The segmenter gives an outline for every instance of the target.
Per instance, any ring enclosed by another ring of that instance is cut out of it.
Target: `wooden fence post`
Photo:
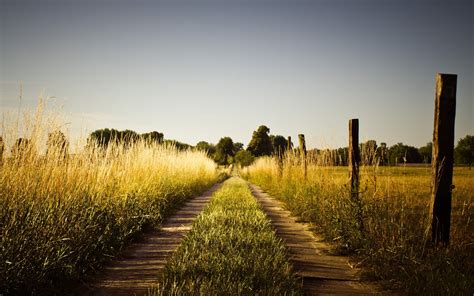
[[[432,155],[432,198],[433,202],[432,207],[432,242],[436,245],[441,244],[445,246],[449,244],[450,234],[451,198],[454,152],[454,144],[456,97],[457,75],[449,74],[438,74],[437,73],[436,79],[435,112],[434,117],[433,146]]]
[[[307,158],[306,160],[307,153],[304,134],[299,134],[298,136],[299,140],[300,158],[301,156],[303,167],[304,173],[304,177],[306,180],[307,176]]]
[[[359,186],[360,182],[359,175],[359,168],[361,159],[359,145],[359,123],[358,119],[350,119],[349,122],[349,134],[348,163],[349,167],[350,187],[350,193],[352,204],[354,208],[355,212],[355,218],[357,222],[359,231],[362,236],[364,235],[364,226],[363,219],[362,202],[359,196]]]
[[[291,136],[288,136],[287,141],[287,150],[290,151],[294,148],[293,147],[291,140]]]
[[[358,199],[359,187],[359,166],[360,162],[359,139],[359,123],[358,119],[350,119],[349,122],[349,146],[348,153],[349,151],[348,159],[351,193],[351,197],[354,199]]]

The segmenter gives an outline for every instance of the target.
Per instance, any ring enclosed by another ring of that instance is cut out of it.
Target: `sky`
[[[401,142],[419,147],[432,140],[436,72],[458,74],[455,140],[474,133],[474,114],[473,3],[468,0],[451,1],[401,0],[263,1],[232,0],[210,1],[191,0],[160,1],[0,0],[0,113],[5,114],[19,109],[19,89],[22,84],[21,108],[27,109],[36,106],[38,96],[49,97],[48,104],[52,108],[62,106],[65,118],[64,128],[74,137],[101,128],[131,129],[141,133],[156,130],[164,133],[165,137],[192,144],[202,140],[215,143],[222,137],[229,136],[235,141],[248,144],[253,130],[264,123],[272,133],[296,138],[299,133],[305,134],[308,148],[320,148],[348,146],[348,119],[360,118],[360,141],[372,139],[392,145]]]

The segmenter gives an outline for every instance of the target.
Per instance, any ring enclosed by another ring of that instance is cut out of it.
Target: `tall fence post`
[[[359,145],[359,119],[350,119],[349,122],[349,144],[348,153],[349,151],[348,159],[349,171],[350,187],[350,191],[351,201],[355,210],[355,216],[361,236],[363,236],[364,226],[363,219],[362,206],[362,202],[359,196],[359,186],[360,182],[359,175],[359,168],[361,159]]]
[[[307,158],[306,160],[307,153],[304,134],[299,134],[298,136],[299,140],[300,158],[301,156],[303,167],[304,173],[304,177],[306,180],[307,176]]]
[[[358,198],[359,188],[359,166],[360,162],[359,139],[359,123],[358,119],[350,119],[349,122],[349,148],[348,152],[349,152],[348,158],[349,164],[349,171],[351,192],[351,196],[354,200]]]
[[[456,100],[457,75],[449,74],[442,74],[438,73],[436,77],[435,111],[434,116],[433,146],[432,155],[432,198],[433,202],[432,209],[432,242],[436,245],[441,244],[445,246],[449,244],[450,234],[451,198],[454,152],[454,136]]]

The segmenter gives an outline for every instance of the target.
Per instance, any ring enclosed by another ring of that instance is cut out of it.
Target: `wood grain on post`
[[[435,111],[434,116],[433,146],[432,155],[432,242],[436,245],[440,244],[445,245],[449,244],[450,235],[451,195],[453,171],[454,149],[454,144],[456,97],[457,75],[449,74],[437,74],[436,79]]]
[[[299,144],[300,154],[302,161],[304,173],[304,177],[306,180],[307,176],[307,158],[306,160],[307,153],[304,134],[299,134],[298,136],[299,140]]]
[[[360,162],[359,139],[359,123],[358,119],[350,119],[349,122],[349,146],[348,153],[349,151],[348,160],[349,170],[351,193],[351,197],[354,199],[358,199],[359,185],[359,166]]]

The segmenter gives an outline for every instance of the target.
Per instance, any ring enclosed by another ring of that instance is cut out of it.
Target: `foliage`
[[[196,144],[196,149],[202,151],[206,152],[207,154],[207,155],[211,156],[216,152],[216,148],[215,145],[209,143],[205,141],[201,141]]]
[[[270,129],[262,124],[257,130],[253,132],[252,139],[248,145],[247,150],[251,152],[255,156],[260,156],[271,155],[273,151],[273,148],[271,140],[269,136]]]
[[[425,146],[418,148],[418,151],[422,160],[423,163],[431,163],[432,157],[432,142],[428,142]]]
[[[468,135],[465,136],[465,137],[459,140],[455,149],[455,159],[456,163],[461,164],[470,165],[471,167],[474,162],[474,136]]]
[[[234,155],[238,152],[243,150],[244,146],[244,144],[239,142],[235,142],[233,146],[233,151]]]
[[[238,152],[237,152],[235,156],[235,160],[241,167],[245,167],[250,165],[254,162],[255,158],[250,151],[242,150]]]
[[[269,218],[264,214],[244,181],[240,179],[229,179],[219,191],[215,193],[210,203],[198,217],[184,240],[165,267],[164,278],[164,283],[159,289],[155,290],[155,294],[168,295],[297,295],[302,294],[301,288],[288,260],[285,248],[281,240],[277,238]]]
[[[398,143],[390,147],[388,151],[389,159],[389,164],[392,165],[407,163],[421,163],[422,159],[418,151],[415,147],[409,146],[402,143]]]
[[[164,134],[156,131],[152,131],[154,132],[145,133],[140,135],[140,138],[146,143],[150,145],[162,143],[164,139]]]
[[[107,147],[111,143],[115,144],[119,143],[124,144],[127,146],[137,142],[138,140],[142,140],[148,144],[162,143],[164,141],[164,137],[163,133],[155,131],[149,133],[139,134],[134,131],[130,130],[118,131],[120,130],[104,128],[106,129],[99,129],[91,133],[88,139],[89,146],[93,145],[97,145],[103,148]],[[177,146],[182,143],[179,143]]]
[[[182,151],[184,151],[192,148],[192,146],[186,143],[181,142],[176,140],[164,140],[163,143],[166,146],[170,147],[174,147],[179,150]]]
[[[371,165],[376,163],[377,161],[377,148],[378,148],[377,144],[375,140],[368,140],[368,141],[359,145],[360,147],[361,164],[364,165]]]
[[[214,156],[214,159],[218,164],[223,165],[227,165],[231,163],[232,163],[232,158],[234,155],[234,144],[231,138],[229,137],[225,137],[221,138],[216,146],[216,152]]]
[[[272,154],[275,155],[283,155],[283,154],[288,148],[288,142],[286,138],[280,135],[271,135],[270,137],[272,144],[273,149]]]

